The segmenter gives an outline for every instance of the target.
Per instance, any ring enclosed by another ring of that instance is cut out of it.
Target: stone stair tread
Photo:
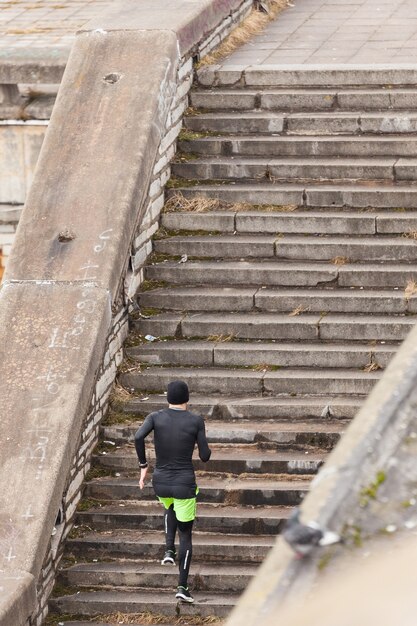
[[[229,422],[210,420],[205,424],[209,434],[210,429],[214,430],[218,430],[222,429],[226,430],[231,429],[235,431],[240,431],[253,430],[260,433],[273,431],[278,432],[305,432],[312,433],[318,431],[325,433],[338,433],[344,430],[345,426],[344,422],[340,420],[333,421],[329,420],[317,422],[312,421],[304,422],[300,421],[294,422],[270,420],[268,421],[227,421]],[[102,427],[107,441],[112,439],[111,433],[116,433],[120,430],[120,437],[128,431],[134,433],[142,422],[127,425],[117,425],[109,427]]]
[[[310,484],[310,480],[283,480],[276,478],[262,479],[250,478],[242,479],[238,477],[229,478],[226,476],[221,478],[205,476],[199,476],[197,472],[197,478],[198,484],[201,489],[214,489],[218,488],[230,490],[240,489],[255,490],[266,490],[270,489],[279,490],[307,490]],[[95,479],[89,482],[90,485],[98,484],[101,486],[117,487],[122,486],[134,487],[138,485],[137,479],[125,478],[121,476],[120,478],[108,478],[104,477]]]
[[[90,532],[83,537],[68,539],[69,544],[79,544],[95,542],[105,543],[109,546],[123,542],[131,542],[136,545],[145,544],[154,544],[163,548],[163,536],[160,531],[145,530],[139,529],[111,529],[93,532]],[[276,538],[267,535],[253,535],[237,534],[232,536],[222,533],[205,532],[197,529],[193,533],[193,545],[214,545],[223,546],[234,545],[247,546],[249,542],[259,546],[273,547]]]
[[[316,323],[320,318],[327,323],[331,322],[374,323],[398,323],[411,324],[414,318],[402,314],[393,316],[380,314],[376,315],[367,314],[357,315],[338,313],[329,313],[325,315],[306,312],[302,312],[298,315],[291,316],[285,313],[263,312],[248,311],[250,312],[234,312],[227,315],[227,322],[234,323],[239,323],[246,321],[251,324],[256,320],[267,322],[295,324],[310,323]],[[196,312],[182,316],[182,322],[186,319],[204,321],[209,324],[214,323],[220,319],[224,319],[224,312],[212,312],[208,313]],[[157,321],[166,320],[170,320],[175,316],[170,313],[161,313],[154,315],[149,319]],[[365,266],[361,266],[362,271]],[[212,345],[216,345],[215,340]]]
[[[391,86],[388,91],[386,87],[374,86],[361,87],[353,86],[350,90],[348,85],[336,87],[329,85],[310,85],[273,86],[269,85],[257,86],[233,87],[221,86],[205,88],[197,84],[191,92],[192,96],[199,95],[206,96],[209,94],[234,95],[238,94],[255,96],[261,93],[321,93],[328,94],[329,92],[346,93],[368,93],[377,94],[396,93],[400,92],[409,93],[417,93],[417,88],[413,85]]]
[[[237,270],[240,268],[262,268],[270,270],[283,270],[287,269],[307,271],[320,270],[335,272],[345,270],[352,267],[367,268],[371,270],[379,270],[387,268],[391,269],[395,269],[412,266],[412,263],[403,261],[398,263],[393,263],[392,261],[366,262],[358,264],[346,263],[343,265],[335,265],[322,261],[312,261],[274,260],[252,259],[248,261],[222,260],[218,261],[212,260],[193,260],[182,263],[167,261],[155,263],[146,267],[150,268],[155,267],[159,269],[166,268],[173,268],[186,273],[190,267],[195,268],[201,267],[203,269],[221,269]],[[298,287],[294,285],[295,290]]]
[[[356,118],[361,117],[376,119],[381,118],[402,117],[409,118],[416,115],[416,111],[411,109],[397,109],[393,108],[388,111],[369,111],[353,110],[345,111],[341,110],[319,111],[296,111],[292,112],[286,111],[281,112],[274,110],[255,109],[244,111],[236,111],[232,110],[200,112],[196,115],[188,115],[185,120],[202,119],[209,119],[229,118],[233,119],[250,118],[271,118],[282,117],[287,118],[291,117],[298,118],[309,118],[312,116],[325,119],[329,117],[343,118],[350,117]],[[268,90],[268,93],[286,93],[286,90]],[[309,91],[309,93],[328,93],[325,91]],[[236,91],[228,93],[236,94]],[[222,89],[221,93],[226,94]],[[417,89],[415,92],[417,98]]]
[[[199,313],[203,311],[215,313],[221,311],[235,312],[242,311],[250,312],[255,306],[259,312],[291,312],[300,304],[313,311],[346,312],[382,314],[381,308],[393,313],[404,313],[407,309],[407,303],[404,299],[403,291],[391,289],[355,289],[336,287],[332,289],[308,288],[263,287],[259,289],[255,286],[251,288],[224,287],[220,284],[215,287],[181,286],[173,285],[166,288],[159,288],[138,294],[139,306],[154,306],[160,309],[192,312]],[[409,296],[408,302],[417,302],[417,293]]]
[[[225,445],[219,446],[216,444],[211,444],[211,448],[215,453],[216,460],[236,460],[255,461],[283,459],[284,460],[304,460],[307,454],[312,458],[323,459],[327,453],[321,450],[316,450],[309,452],[294,450],[289,451],[283,450],[258,449],[243,445]],[[112,459],[127,459],[137,461],[136,453],[133,446],[119,446],[117,450],[101,455],[96,455],[95,458],[98,462],[101,458],[105,460]],[[153,461],[155,457],[151,449],[148,455],[149,461]],[[138,463],[135,467],[138,469]],[[195,453],[196,458],[199,456]]]
[[[91,618],[89,621],[65,621],[65,626],[92,626]],[[99,622],[96,620],[93,621],[94,626],[109,626],[109,622]],[[148,624],[137,622],[130,622],[130,626],[149,626],[149,622]],[[166,622],[161,623],[160,621],[160,626],[176,626],[172,623]]]
[[[63,596],[58,598],[54,598],[53,604],[71,604],[74,606],[82,602],[92,602],[101,603],[103,607],[119,602],[139,607],[144,604],[152,604],[156,607],[169,601],[174,606],[177,602],[173,592],[162,589],[149,591],[143,589],[139,589],[134,591],[103,591],[81,592],[74,595]],[[195,603],[195,607],[202,604],[216,606],[222,604],[233,607],[240,594],[210,594],[206,592],[196,592]]]
[[[91,618],[88,622],[70,621],[65,621],[65,626],[109,626],[109,622],[96,622],[96,620],[91,620]],[[142,623],[138,622],[130,622],[130,626],[149,626],[149,624]],[[161,626],[175,626],[174,624],[167,622],[160,622]]]
[[[353,397],[344,396],[340,394],[330,395],[308,394],[295,397],[289,395],[249,396],[235,396],[220,394],[208,396],[197,393],[193,393],[190,400],[190,409],[207,416],[220,415],[224,420],[233,419],[279,419],[304,420],[310,418],[321,418],[330,408],[332,416],[339,419],[352,418],[363,404],[363,397],[359,396]],[[153,411],[158,410],[166,406],[166,396],[162,394],[150,394],[139,397],[133,397],[124,404],[123,409],[124,413],[134,416],[144,416]]]
[[[189,243],[198,243],[203,244],[208,243],[235,244],[233,243],[246,244],[269,243],[278,245],[283,242],[290,244],[300,244],[317,246],[320,245],[340,245],[344,244],[348,246],[352,245],[361,246],[385,246],[389,245],[399,247],[403,246],[417,249],[417,241],[412,238],[401,236],[394,236],[387,234],[376,234],[372,236],[350,236],[347,241],[346,235],[321,235],[306,234],[300,235],[289,233],[277,233],[276,235],[250,234],[245,234],[237,233],[232,235],[231,234],[211,235],[213,234],[201,235],[173,236],[157,241],[156,249],[163,247],[166,242],[180,246]]]
[[[310,287],[337,282],[338,287],[371,287],[382,288],[395,287],[404,289],[408,280],[415,280],[417,275],[416,264],[411,261],[403,261],[396,263],[389,261],[347,263],[343,265],[336,265],[330,262],[316,261],[305,262],[278,259],[273,261],[252,259],[251,261],[222,260],[217,262],[212,260],[192,261],[185,263],[170,262],[160,263],[146,267],[146,278],[164,280],[171,283],[185,285],[216,285],[230,283],[234,285],[255,285],[269,287]],[[175,333],[160,332],[164,337]]]
[[[190,257],[223,259],[240,258],[247,260],[253,258],[267,259],[274,258],[284,258],[311,262],[312,260],[331,261],[338,256],[343,256],[351,262],[358,263],[370,261],[417,261],[417,242],[413,238],[396,235],[375,234],[371,237],[367,236],[326,235],[310,234],[301,235],[278,233],[272,236],[254,234],[250,235],[238,233],[234,235],[201,235],[173,236],[155,242],[155,251],[175,255],[186,254]]]
[[[417,158],[409,157],[398,158],[393,156],[385,156],[367,157],[361,156],[356,158],[352,156],[331,157],[321,156],[317,157],[313,156],[294,156],[282,157],[274,156],[270,157],[257,155],[227,156],[200,155],[192,161],[175,163],[176,168],[188,163],[215,165],[234,165],[238,164],[247,165],[278,165],[283,164],[288,165],[295,164],[306,165],[310,164],[319,165],[332,165],[336,163],[340,165],[393,165],[399,161],[403,162],[410,165],[417,165]]]
[[[394,134],[380,136],[378,135],[364,133],[358,136],[353,134],[341,135],[291,135],[287,136],[277,135],[263,135],[239,134],[238,140],[235,135],[208,136],[198,137],[194,139],[181,141],[179,145],[188,143],[192,145],[201,144],[209,144],[215,142],[222,142],[229,141],[233,143],[237,141],[250,143],[259,142],[268,144],[271,143],[298,143],[310,141],[325,143],[329,142],[342,143],[348,142],[359,143],[384,143],[394,144],[408,142],[416,143],[417,139],[414,134],[410,133]]]
[[[273,378],[297,378],[301,379],[314,377],[321,378],[327,377],[337,379],[352,378],[350,379],[361,378],[379,379],[381,374],[377,372],[366,372],[341,368],[334,368],[330,369],[320,368],[318,371],[314,368],[282,368],[277,371],[258,372],[253,370],[239,369],[234,370],[220,367],[205,368],[193,367],[195,368],[179,367],[150,367],[138,373],[144,384],[148,378],[157,376],[164,379],[187,379],[192,389],[192,380],[198,378],[209,378],[213,379],[217,378],[238,379],[251,379],[258,376],[260,379]],[[123,380],[131,380],[131,378],[124,377]],[[412,320],[409,324],[413,325]]]
[[[228,342],[216,341],[210,342],[212,346],[206,341],[194,340],[164,340],[129,348],[126,352],[129,358],[140,360],[141,356],[149,353],[153,354],[162,351],[169,351],[173,349],[184,352],[206,348],[211,352],[220,351],[245,351],[249,350],[256,351],[294,351],[303,352],[312,351],[321,353],[344,350],[348,352],[355,353],[366,351],[369,352],[383,352],[387,350],[395,353],[398,347],[397,343],[391,344],[382,344],[370,345],[366,342],[362,343],[335,342],[321,343],[304,343],[301,346],[298,342],[282,341],[269,342],[260,340],[256,342],[250,341],[239,342],[239,341]],[[329,314],[325,317],[337,318],[344,322],[344,317],[349,318],[340,314]],[[392,320],[387,316],[379,316],[388,321]],[[369,316],[371,322],[378,316]],[[362,316],[366,320],[367,316]]]
[[[268,506],[261,505],[255,506],[248,505],[246,506],[239,505],[235,506],[225,505],[221,503],[199,503],[198,508],[198,518],[208,518],[221,516],[223,518],[235,519],[256,518],[260,517],[264,519],[288,518],[291,513],[291,507],[278,505]],[[131,500],[123,502],[123,506],[106,503],[99,507],[92,508],[87,511],[81,511],[77,513],[78,520],[82,522],[83,518],[93,515],[108,516],[114,515],[121,516],[144,515],[162,517],[162,508],[160,504],[143,500]]]
[[[63,572],[80,572],[85,573],[89,572],[93,574],[101,572],[120,572],[133,573],[137,572],[160,573],[175,573],[177,576],[177,568],[170,569],[162,565],[158,562],[139,561],[135,561],[107,562],[97,562],[81,563],[65,568]],[[193,574],[211,575],[215,574],[222,575],[253,575],[257,569],[257,566],[250,563],[245,563],[242,565],[222,563],[217,564],[203,563],[193,563]]]
[[[222,181],[217,184],[213,184],[205,185],[204,182],[183,188],[180,185],[175,189],[187,196],[191,194],[196,195],[200,192],[218,191],[220,189],[224,192],[232,189],[236,192],[241,191],[251,191],[260,193],[266,191],[276,192],[285,191],[289,193],[293,191],[299,192],[310,191],[332,191],[336,189],[342,192],[362,192],[375,190],[389,192],[401,191],[404,192],[415,192],[417,188],[417,184],[413,184],[408,181],[399,181],[395,183],[391,181],[376,180],[376,181],[337,181],[332,183],[331,181],[302,183],[297,182],[293,183],[289,182],[280,183],[248,182],[232,182]],[[282,202],[277,202],[277,206],[283,204]],[[288,204],[294,204],[290,200]],[[409,209],[411,207],[403,207]]]
[[[276,371],[264,371],[248,370],[242,367],[234,369],[226,367],[157,367],[151,366],[139,373],[130,372],[121,375],[120,382],[126,389],[136,390],[157,391],[165,388],[171,380],[180,379],[187,381],[191,393],[197,392],[201,393],[204,389],[211,393],[232,393],[245,395],[250,391],[254,396],[266,393],[306,394],[313,393],[321,394],[326,396],[330,393],[347,394],[368,394],[373,386],[382,376],[382,370],[368,372],[361,369],[331,368],[333,369],[321,368],[283,367]],[[334,327],[327,325],[323,331],[327,335],[346,331],[346,326]],[[397,336],[402,328],[394,327],[393,331]],[[407,326],[404,331],[409,331]],[[408,333],[403,332],[403,337]],[[371,329],[374,335],[375,330]]]
[[[403,234],[409,230],[417,230],[417,211],[412,209],[405,209],[401,212],[388,209],[379,209],[372,212],[366,212],[356,209],[296,206],[290,211],[268,211],[258,210],[230,211],[224,208],[223,215],[216,212],[197,213],[183,212],[170,212],[162,214],[162,225],[168,229],[193,231],[200,230],[215,231],[233,233],[291,233],[295,234],[306,233],[316,233],[342,235],[353,235],[357,234],[372,235],[377,233],[388,234]],[[227,217],[227,226],[223,226]],[[224,218],[219,223],[219,217]]]

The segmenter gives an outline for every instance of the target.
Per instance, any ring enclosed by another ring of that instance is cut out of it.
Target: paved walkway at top
[[[222,65],[227,66],[234,64],[394,64],[417,63],[417,0],[290,0],[293,5],[286,9],[260,34],[229,57]]]
[[[222,64],[295,64],[350,63],[354,64],[391,63],[417,63],[417,0],[290,0],[293,5],[288,8],[260,34],[238,50]],[[109,7],[116,0],[0,0],[0,54],[20,50],[33,50],[41,48],[70,48],[77,30]]]
[[[0,51],[40,48],[70,48],[78,29],[112,5],[115,0],[0,0]]]

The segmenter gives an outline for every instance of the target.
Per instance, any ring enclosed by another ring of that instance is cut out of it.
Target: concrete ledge
[[[402,440],[409,424],[415,419],[415,408],[417,400],[417,327],[415,327],[404,342],[382,377],[372,391],[322,469],[312,483],[311,489],[301,507],[303,521],[313,520],[321,525],[340,532],[351,513],[358,505],[361,490],[371,482],[379,468],[385,467]],[[227,626],[240,626],[244,622],[249,626],[259,625],[260,618],[275,617],[283,606],[295,600],[300,603],[319,574],[316,561],[312,559],[300,561],[294,560],[292,552],[282,539],[278,538],[275,546],[244,594],[227,622]]]
[[[27,47],[21,50],[0,50],[0,83],[5,84],[13,84],[24,83],[33,84],[37,83],[52,84],[59,84],[62,78],[70,50],[69,48],[38,48],[32,47],[29,51]]]
[[[26,572],[15,570],[12,575],[6,573],[0,572],[0,591],[2,599],[0,611],[0,626],[9,626],[17,624],[23,624],[27,621],[27,617],[34,610],[36,598],[35,585],[34,577]]]
[[[37,171],[43,173],[34,179],[17,232],[5,279],[24,280],[55,280],[60,281],[91,280],[106,288],[115,296],[127,258],[132,237],[138,218],[137,208],[142,205],[152,172],[150,164],[154,161],[164,129],[171,98],[175,90],[175,74],[179,61],[175,34],[169,32],[157,33],[114,32],[105,34],[90,32],[78,36],[70,57],[38,161]],[[36,239],[36,254],[26,246],[29,238]],[[115,112],[123,117],[123,124],[115,124]],[[94,114],[99,101],[99,113]]]
[[[80,32],[100,29],[106,31],[157,31],[161,32],[168,31],[176,34],[181,55],[185,54],[214,29],[220,21],[244,4],[244,0],[141,0],[139,11],[137,5],[137,0],[123,0],[117,3],[102,16],[94,19],[82,28]]]
[[[13,577],[17,570],[39,575],[72,460],[79,440],[81,425],[88,409],[97,372],[100,365],[111,320],[109,292],[87,283],[78,284],[4,283],[0,293],[0,402],[1,408],[0,427],[3,434],[0,440],[0,457],[2,461],[2,471],[0,475],[0,572]]]
[[[51,550],[51,532],[61,503],[65,514],[61,538],[69,530],[100,423],[106,408],[125,332],[128,290],[143,279],[141,264],[152,249],[150,238],[163,204],[163,187],[169,177],[169,161],[175,152],[175,144],[192,79],[192,55],[202,46],[207,47],[206,34],[219,40],[240,19],[251,0],[193,0],[158,2],[120,2],[107,27],[91,27],[78,35],[69,58],[19,226],[0,295],[0,457],[3,463],[0,478],[0,571],[12,579],[21,573],[34,578],[37,593],[36,610],[31,619],[40,624],[60,556]],[[6,58],[1,76],[4,82],[54,82],[53,74],[43,69],[64,65],[49,52],[46,59],[21,56],[17,68]],[[0,610],[7,617],[16,597],[14,620],[1,626],[22,626],[28,622],[33,605],[32,586],[1,597]],[[138,231],[144,235],[144,244],[139,243],[128,273],[128,262]]]

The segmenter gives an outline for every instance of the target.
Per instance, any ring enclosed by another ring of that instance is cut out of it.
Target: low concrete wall
[[[411,426],[415,425],[417,400],[417,327],[411,331],[336,447],[315,479],[308,494],[301,507],[301,517],[304,522],[312,520],[341,534],[345,525],[354,523],[359,517],[361,493],[373,483],[378,471],[387,470],[401,445],[408,437]],[[275,546],[246,590],[227,622],[227,626],[277,624],[283,615],[282,624],[286,623],[286,609],[296,607],[301,611],[303,602],[320,576],[319,554],[308,559],[296,560],[293,553],[279,536]]]
[[[170,174],[169,161],[173,154],[192,79],[192,58],[216,45],[250,11],[252,0],[189,0],[181,2],[123,0],[104,18],[78,34],[69,58],[16,237],[0,294],[0,457],[2,464],[0,487],[0,626],[15,626],[41,624],[47,612],[46,605],[63,548],[62,541],[69,532],[104,412],[121,355],[121,345],[126,335],[129,300],[141,280],[143,264],[149,252],[163,202],[163,187]],[[60,522],[55,535],[50,537],[60,511]],[[22,80],[9,68],[10,80]]]
[[[24,204],[28,192],[33,179],[34,173],[47,127],[47,122],[35,121],[21,122],[14,120],[0,122],[0,204]]]

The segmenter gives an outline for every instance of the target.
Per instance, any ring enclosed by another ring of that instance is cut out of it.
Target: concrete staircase
[[[119,382],[130,392],[116,395],[79,511],[51,608],[60,622],[63,614],[74,616],[66,624],[82,626],[93,615],[135,614],[139,625],[151,614],[173,624],[178,615],[225,618],[266,554],[294,505],[300,503],[312,478],[413,325],[417,311],[417,187],[413,181],[417,168],[417,89],[354,86],[340,90],[310,86],[306,88],[222,88],[194,90],[174,171],[168,203],[147,269]],[[144,415],[165,405],[165,385],[174,378],[186,379],[192,392],[192,409],[205,415],[213,456],[207,467],[196,460],[201,497],[194,538],[195,554],[190,582],[198,603],[176,608],[173,594],[178,570],[158,565],[163,550],[162,515],[149,486],[140,494],[133,436]]]

